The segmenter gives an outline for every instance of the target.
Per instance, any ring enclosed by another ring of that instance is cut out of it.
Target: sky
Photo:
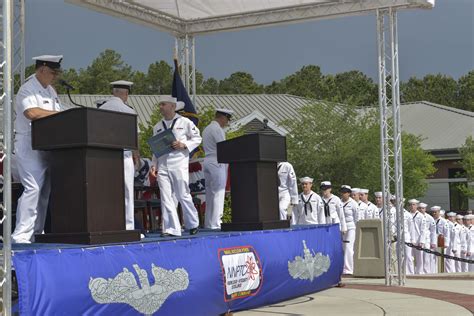
[[[207,78],[223,79],[238,71],[244,71],[252,74],[258,83],[265,84],[280,80],[309,64],[319,65],[326,75],[345,71],[360,70],[372,78],[377,79],[376,15],[367,15],[301,23],[206,35],[196,36],[196,68]],[[27,66],[33,56],[45,54],[64,54],[63,68],[85,68],[104,50],[110,48],[121,54],[123,60],[135,70],[146,71],[149,64],[163,59],[172,65],[174,37],[162,31],[123,20],[57,0],[25,0],[26,22],[25,33]],[[404,81],[413,76],[420,78],[429,73],[441,73],[457,78],[474,69],[474,0],[437,0],[434,10],[415,10],[398,12],[400,78]]]

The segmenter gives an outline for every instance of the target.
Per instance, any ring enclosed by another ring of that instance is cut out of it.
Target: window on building
[[[450,182],[449,185],[450,209],[454,211],[464,211],[468,209],[468,198],[461,192],[460,187],[467,187],[467,182]],[[448,171],[449,179],[455,179],[464,178],[466,177],[465,172],[462,168],[450,168]]]

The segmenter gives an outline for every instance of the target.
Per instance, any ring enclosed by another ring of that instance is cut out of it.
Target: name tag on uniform
[[[43,100],[43,104],[46,104],[50,102],[47,100]]]

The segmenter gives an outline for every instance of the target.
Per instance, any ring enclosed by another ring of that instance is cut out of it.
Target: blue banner
[[[19,310],[22,315],[137,315],[144,314],[167,315],[218,315],[225,312],[259,307],[328,288],[340,282],[343,266],[343,254],[340,234],[338,225],[319,225],[280,230],[221,234],[169,241],[157,241],[99,247],[54,249],[15,252],[13,258],[19,289]]]

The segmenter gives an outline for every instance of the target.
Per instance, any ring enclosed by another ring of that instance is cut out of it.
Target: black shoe
[[[160,237],[168,237],[172,235],[168,233],[167,233],[162,233],[161,232]]]
[[[194,235],[198,233],[198,228],[196,227],[197,228],[190,229],[189,232],[190,235]]]

